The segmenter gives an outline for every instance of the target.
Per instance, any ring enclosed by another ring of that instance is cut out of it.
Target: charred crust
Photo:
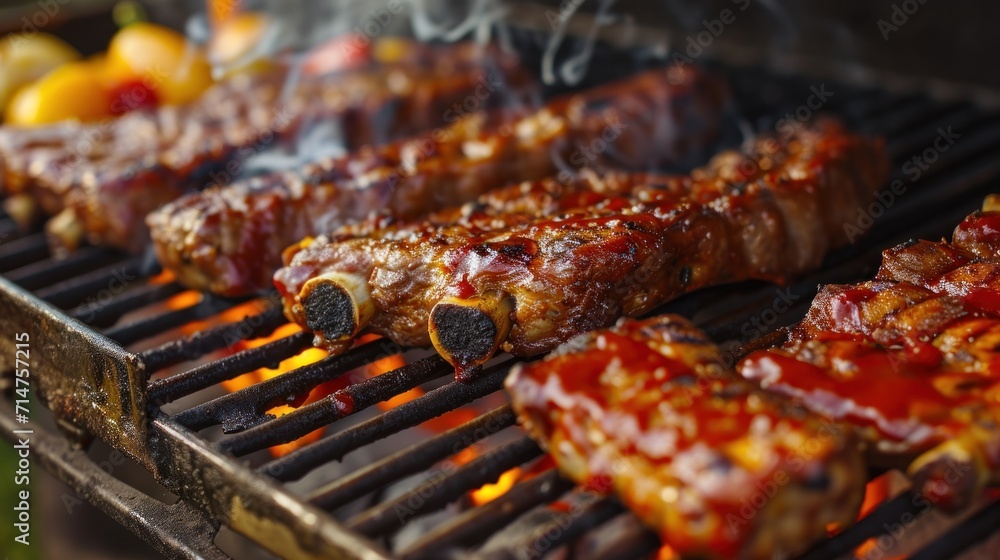
[[[679,277],[680,283],[683,288],[687,288],[690,284],[692,272],[690,267],[686,266],[682,266],[679,272]]]
[[[805,489],[825,492],[829,489],[832,483],[832,480],[826,468],[818,468],[811,471],[803,481],[802,485]]]
[[[709,463],[707,466],[708,470],[724,475],[728,474],[735,467],[735,463],[727,457],[723,455],[716,455]]]
[[[939,509],[945,512],[954,513],[961,510],[974,500],[977,492],[980,488],[977,482],[976,470],[972,464],[963,461],[949,454],[944,454],[925,465],[912,475],[913,484],[919,491],[922,496],[933,503]]]
[[[498,251],[503,256],[514,259],[522,259],[525,257],[530,257],[529,252],[523,244],[517,243],[506,243],[499,246]]]
[[[353,335],[357,329],[353,300],[343,287],[331,282],[322,282],[312,288],[304,297],[302,301],[305,313],[306,325],[313,332],[322,333],[326,339],[336,339]]]
[[[685,321],[679,320],[669,320],[648,325],[644,325],[643,329],[647,334],[653,338],[658,338],[671,343],[700,345],[710,343],[703,333]]]
[[[468,364],[475,363],[489,357],[493,351],[493,344],[498,333],[497,327],[489,316],[478,308],[447,304],[438,304],[432,312],[431,320],[437,331],[438,343],[456,362]]]

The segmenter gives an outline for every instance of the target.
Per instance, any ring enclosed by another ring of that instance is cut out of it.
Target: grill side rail
[[[5,334],[0,340],[0,371],[11,373],[25,366],[16,362],[19,357],[28,363],[31,391],[51,410],[70,433],[79,433],[77,429],[96,435],[149,469],[153,466],[149,459],[145,366],[138,356],[125,350],[121,346],[77,321],[0,275],[0,332]],[[26,333],[29,346],[26,353],[18,354],[15,337]]]
[[[155,474],[172,491],[235,531],[251,539],[279,557],[295,560],[341,559],[346,560],[390,560],[390,556],[375,543],[345,528],[317,507],[307,504],[276,484],[270,479],[255,473],[219,454],[182,427],[163,417],[154,420],[151,426],[152,456],[158,459]]]

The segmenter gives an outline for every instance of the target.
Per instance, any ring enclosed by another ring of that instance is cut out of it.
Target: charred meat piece
[[[855,425],[869,445],[872,462],[889,467],[908,467],[919,489],[943,509],[958,509],[968,503],[984,486],[1000,484],[1000,261],[999,214],[989,202],[986,211],[970,215],[956,230],[952,243],[913,242],[886,251],[876,280],[853,285],[824,287],[815,300],[805,320],[794,328],[780,347],[752,353],[738,365],[742,375],[759,382],[768,390],[795,397],[811,409],[834,420]]]
[[[615,149],[600,153],[616,163],[647,168],[657,163],[674,162],[712,141],[724,98],[717,82],[691,66],[647,72],[611,85],[553,100],[538,111],[470,114],[444,129],[379,148],[368,148],[341,158],[319,164],[304,175],[289,175],[241,183],[185,197],[151,215],[148,221],[160,262],[190,286],[232,296],[269,288],[274,271],[281,265],[281,250],[305,237],[329,233],[338,226],[365,218],[373,211],[386,210],[401,218],[413,218],[434,210],[465,203],[490,190],[518,181],[544,177],[576,165],[598,164],[591,146],[613,136]]]
[[[279,69],[263,75],[237,77],[215,86],[191,104],[129,113],[118,119],[87,125],[57,125],[40,129],[3,129],[0,133],[0,161],[5,190],[32,194],[48,215],[64,214],[48,228],[54,248],[68,250],[84,240],[94,243],[138,251],[148,246],[144,220],[147,214],[170,200],[212,184],[224,184],[242,173],[245,160],[265,150],[292,142],[309,127],[320,126],[340,136],[348,149],[387,141],[445,124],[445,113],[488,82],[510,83],[512,92],[530,80],[512,57],[458,46],[441,49],[437,60],[406,60],[383,65],[372,65],[321,76],[302,76]],[[502,96],[488,98],[498,103]]]
[[[472,218],[448,226],[446,216],[427,221],[319,238],[288,250],[285,267],[274,276],[290,319],[317,333],[318,343],[336,351],[366,327],[407,345],[431,344],[461,371],[483,363],[499,346],[519,356],[543,352],[582,332],[611,325],[618,317],[639,315],[681,294],[705,286],[751,278],[778,279],[816,267],[830,248],[846,242],[843,226],[860,205],[866,204],[887,174],[887,161],[881,142],[849,134],[836,121],[824,120],[785,136],[759,136],[742,151],[727,151],[687,176],[623,175],[586,176],[563,186],[551,180],[534,185],[512,187],[471,207]],[[497,201],[521,195],[520,205]]]
[[[642,321],[626,319],[613,328],[581,335],[540,361],[516,366],[505,382],[517,414],[534,439],[548,449],[564,476],[593,488],[614,492],[643,523],[658,532],[663,542],[684,558],[766,559],[787,557],[825,536],[828,523],[848,524],[856,517],[867,477],[862,456],[850,433],[775,395],[764,392],[723,367],[717,347],[681,317],[665,316]]]

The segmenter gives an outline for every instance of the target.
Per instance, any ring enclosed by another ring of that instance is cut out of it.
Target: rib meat
[[[967,504],[984,486],[1000,484],[1000,233],[1000,203],[987,202],[987,210],[970,216],[956,229],[952,243],[918,241],[885,251],[881,269],[874,280],[854,285],[827,286],[818,294],[805,320],[792,329],[781,347],[753,352],[738,366],[743,376],[760,382],[766,389],[798,398],[805,406],[834,420],[855,425],[868,443],[873,460],[886,466],[907,466],[918,487],[941,507],[955,509]]]
[[[290,141],[307,126],[320,125],[341,131],[345,147],[354,148],[405,136],[443,124],[445,113],[491,80],[512,83],[512,91],[529,78],[511,57],[483,53],[464,45],[437,49],[438,58],[419,57],[322,76],[297,77],[279,69],[262,75],[236,77],[214,87],[192,104],[129,113],[120,118],[94,124],[59,124],[39,129],[3,129],[0,133],[0,166],[5,190],[12,193],[25,191],[37,199],[47,215],[64,214],[48,228],[55,249],[71,249],[82,240],[68,232],[80,231],[89,242],[137,251],[147,247],[144,219],[149,212],[180,195],[213,184],[225,183],[241,173],[244,160],[279,143]]]
[[[372,211],[387,210],[404,219],[469,201],[490,190],[514,182],[556,174],[560,169],[599,163],[604,160],[647,168],[657,163],[675,162],[712,141],[724,99],[718,83],[692,66],[679,66],[666,70],[653,70],[608,86],[553,100],[538,111],[505,113],[473,113],[441,130],[379,148],[370,148],[314,167],[307,176],[291,175],[241,183],[185,197],[151,215],[148,221],[160,261],[188,285],[232,296],[266,289],[281,261],[281,250],[305,237],[328,233],[338,226],[367,217]]]
[[[516,366],[505,382],[516,412],[529,433],[549,451],[564,476],[595,489],[614,492],[642,522],[659,533],[662,541],[683,557],[738,559],[786,558],[826,535],[829,523],[848,524],[856,517],[867,479],[862,457],[850,433],[775,395],[766,393],[723,367],[717,347],[681,317],[665,316],[643,321],[624,320],[614,328],[581,335],[540,361]]]
[[[456,211],[423,223],[360,228],[302,243],[286,254],[286,266],[274,276],[290,319],[317,333],[317,343],[338,351],[364,326],[409,346],[432,344],[460,370],[482,363],[500,346],[518,356],[539,353],[583,332],[612,324],[619,316],[641,314],[678,295],[708,285],[751,278],[778,279],[816,267],[829,249],[847,241],[843,227],[886,177],[887,163],[881,142],[853,135],[835,121],[825,120],[783,136],[766,135],[756,138],[742,151],[727,151],[688,176],[623,175],[589,176],[564,184],[552,180],[509,188],[479,200],[466,220],[446,225]]]

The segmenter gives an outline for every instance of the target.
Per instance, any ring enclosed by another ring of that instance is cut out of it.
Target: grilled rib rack
[[[3,334],[0,370],[13,369],[13,332],[31,333],[33,384],[68,432],[96,435],[141,464],[182,501],[169,506],[148,498],[100,470],[64,438],[52,433],[36,435],[35,452],[42,463],[93,503],[171,557],[225,558],[212,539],[221,523],[285,558],[534,558],[586,537],[591,557],[642,558],[658,547],[656,537],[636,526],[615,500],[591,495],[547,469],[485,505],[465,508],[401,546],[389,536],[515,467],[537,459],[543,452],[521,433],[499,390],[513,358],[500,355],[473,383],[456,383],[446,362],[419,350],[406,350],[407,366],[350,384],[345,390],[276,419],[264,413],[274,405],[294,400],[322,382],[343,376],[360,366],[403,351],[380,339],[232,393],[220,394],[218,383],[298,355],[310,346],[310,335],[298,333],[217,359],[217,352],[239,341],[267,336],[284,323],[276,296],[241,302],[204,296],[178,309],[161,309],[164,301],[184,291],[178,284],[158,281],[156,268],[145,259],[87,247],[60,261],[49,257],[42,233],[19,233],[7,217],[0,220],[0,330]],[[903,192],[860,211],[857,226],[868,231],[860,241],[829,256],[821,270],[791,285],[783,298],[792,303],[787,311],[776,311],[774,285],[748,283],[711,289],[682,298],[661,309],[687,315],[718,341],[739,340],[795,322],[802,316],[819,283],[856,281],[872,274],[882,249],[912,238],[943,237],[1000,182],[1000,117],[966,102],[940,102],[918,94],[894,95],[875,89],[816,83],[755,68],[728,69],[742,120],[762,130],[778,126],[778,119],[802,113],[814,85],[834,92],[821,110],[840,114],[853,128],[885,136]],[[840,558],[868,539],[885,534],[903,517],[923,513],[908,491],[882,504],[853,527],[823,542],[803,558]],[[994,500],[922,549],[913,559],[949,558],[994,534],[1000,523],[1000,502]],[[331,467],[332,463],[391,436],[402,442],[356,471],[311,487],[298,480]],[[459,426],[428,438],[419,425],[476,400],[493,402],[493,409]],[[260,450],[301,436],[326,426],[326,437],[280,459],[262,460]],[[435,466],[474,444],[485,445],[500,440],[474,460],[446,471]],[[373,406],[413,387],[425,388],[425,395],[381,413]],[[10,394],[0,400],[0,423],[8,436],[14,427]],[[382,490],[395,481],[435,473],[388,498]],[[237,306],[249,310],[242,320],[221,321],[218,316]],[[196,321],[210,321],[210,328],[183,336],[178,330]],[[934,142],[951,131],[953,143]]]

